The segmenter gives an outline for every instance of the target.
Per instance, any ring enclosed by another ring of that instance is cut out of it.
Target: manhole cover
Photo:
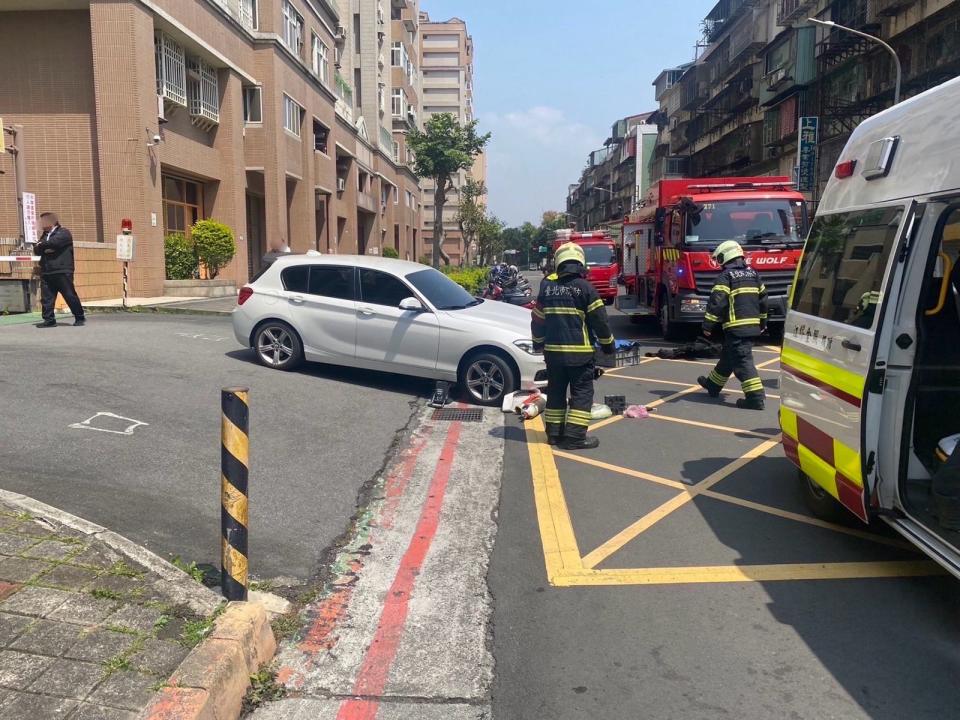
[[[439,421],[480,422],[483,418],[483,410],[478,408],[463,409],[455,408],[443,408],[441,409],[435,409],[432,416],[432,420]]]

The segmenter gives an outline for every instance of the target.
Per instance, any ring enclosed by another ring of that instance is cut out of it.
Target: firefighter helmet
[[[722,266],[736,258],[742,258],[744,255],[742,247],[736,241],[730,240],[721,243],[713,252],[713,257],[716,262]]]
[[[585,255],[581,246],[576,243],[569,242],[562,245],[556,252],[554,258],[555,267],[558,269],[566,262],[577,262],[585,266],[586,264]]]

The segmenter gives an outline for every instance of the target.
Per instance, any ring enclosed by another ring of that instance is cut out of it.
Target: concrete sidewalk
[[[195,644],[208,633],[218,601],[215,595],[172,567],[107,530],[43,506],[25,497],[4,492],[0,498],[0,718],[63,718],[71,720],[132,720],[149,701]],[[137,563],[130,555],[138,555],[146,564]],[[36,506],[41,512],[27,511]]]

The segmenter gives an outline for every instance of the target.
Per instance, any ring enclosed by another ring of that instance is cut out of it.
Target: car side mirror
[[[400,310],[412,312],[423,312],[425,309],[421,301],[414,297],[409,297],[402,299],[399,305]]]

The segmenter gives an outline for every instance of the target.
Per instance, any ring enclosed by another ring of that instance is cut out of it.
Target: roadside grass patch
[[[286,687],[276,682],[276,672],[271,668],[263,667],[256,673],[249,676],[251,686],[243,700],[242,707],[244,711],[249,712],[263,704],[281,699],[286,695]]]
[[[187,574],[196,582],[202,584],[204,579],[204,574],[195,561],[187,563],[178,555],[174,555],[171,560],[171,564]]]
[[[275,617],[271,622],[271,626],[278,643],[294,635],[299,628],[299,620],[297,612],[292,612],[287,614]]]

